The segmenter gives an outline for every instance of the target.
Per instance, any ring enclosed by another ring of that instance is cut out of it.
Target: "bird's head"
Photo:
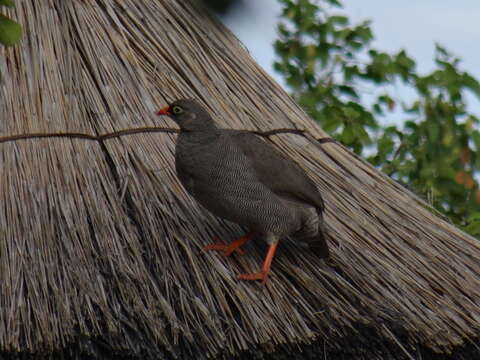
[[[160,115],[168,115],[177,123],[182,131],[199,131],[213,129],[215,128],[214,122],[210,115],[196,100],[185,99],[175,101],[168,106],[161,109],[155,114]]]

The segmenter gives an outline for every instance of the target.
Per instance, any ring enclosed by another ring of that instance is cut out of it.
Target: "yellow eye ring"
[[[183,113],[183,109],[179,106],[174,106],[172,110],[173,114],[177,115]]]

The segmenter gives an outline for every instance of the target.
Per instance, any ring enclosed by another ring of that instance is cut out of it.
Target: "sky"
[[[454,54],[462,59],[460,68],[467,71],[480,80],[480,1],[476,0],[443,1],[435,0],[405,1],[357,0],[343,0],[344,11],[354,23],[369,19],[372,23],[372,28],[375,38],[373,45],[376,49],[394,52],[404,47],[408,54],[417,61],[417,67],[421,74],[434,69],[434,53],[435,43],[438,43]],[[278,0],[243,0],[244,5],[239,7],[234,16],[225,18],[224,22],[236,35],[248,49],[255,60],[280,83],[284,84],[280,76],[274,73],[272,65],[275,58],[272,45],[276,38],[276,26],[281,10]],[[480,115],[480,103],[472,98],[470,109]]]

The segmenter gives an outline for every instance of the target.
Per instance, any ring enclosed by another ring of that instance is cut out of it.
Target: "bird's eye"
[[[174,106],[172,110],[173,114],[178,115],[182,113],[183,113],[184,110],[179,106]]]

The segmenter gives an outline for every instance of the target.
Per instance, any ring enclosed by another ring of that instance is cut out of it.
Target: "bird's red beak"
[[[166,106],[168,107],[165,107],[159,110],[156,114],[159,115],[172,115],[172,110],[171,112],[170,106]]]

